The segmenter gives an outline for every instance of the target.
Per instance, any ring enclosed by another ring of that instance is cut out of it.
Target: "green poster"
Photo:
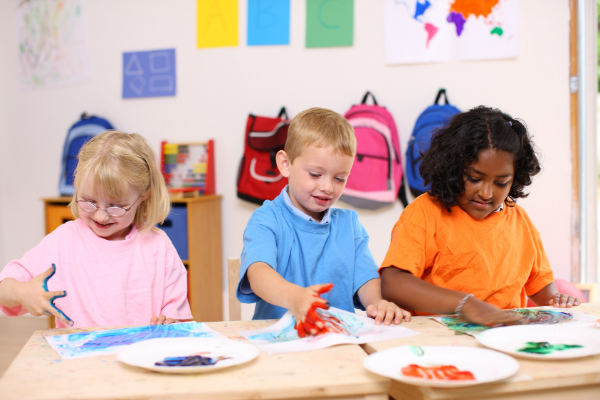
[[[306,0],[306,48],[325,47],[352,46],[353,42],[353,28],[354,0]]]

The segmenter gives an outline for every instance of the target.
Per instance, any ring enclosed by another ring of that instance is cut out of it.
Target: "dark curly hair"
[[[430,195],[435,197],[448,209],[458,204],[458,196],[464,193],[467,167],[477,161],[480,152],[487,149],[495,149],[507,152],[514,156],[514,179],[506,202],[508,206],[514,205],[516,199],[527,197],[524,188],[532,183],[532,178],[542,170],[537,157],[535,146],[530,137],[523,121],[515,119],[500,110],[483,106],[479,106],[468,111],[457,114],[443,127],[433,133],[430,147],[425,153],[421,153],[422,161],[419,170]]]

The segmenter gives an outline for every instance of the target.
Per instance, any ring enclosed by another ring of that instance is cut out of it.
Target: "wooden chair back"
[[[237,258],[228,258],[227,262],[228,266],[228,276],[229,310],[229,321],[236,321],[241,320],[241,304],[237,298],[236,294],[239,278],[239,274],[241,262],[241,259]]]

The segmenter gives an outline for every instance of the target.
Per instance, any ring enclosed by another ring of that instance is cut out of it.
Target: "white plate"
[[[401,346],[373,353],[365,359],[363,364],[366,369],[374,373],[413,385],[435,387],[454,387],[469,386],[497,381],[508,378],[517,373],[519,369],[519,364],[514,358],[495,351],[473,347],[449,346],[421,346],[424,352],[422,356],[415,355],[408,346]],[[416,378],[403,375],[401,369],[411,364],[415,364],[425,367],[444,365],[453,365],[461,371],[468,371],[474,374],[475,380],[451,381]]]
[[[566,359],[590,356],[600,354],[600,329],[589,327],[566,325],[530,325],[526,326],[515,326],[495,328],[473,335],[484,346],[517,356],[525,358],[552,360]],[[547,354],[537,354],[517,351],[525,346],[527,342],[546,342],[553,344],[581,345],[583,348],[574,348],[557,351]]]
[[[228,339],[206,338],[160,338],[139,342],[128,346],[117,354],[117,359],[126,364],[155,371],[169,373],[196,373],[207,372],[245,363],[251,361],[259,355],[259,349],[253,345]],[[212,358],[222,356],[231,358],[219,361],[215,365],[178,367],[156,366],[155,363],[161,361],[167,357],[189,356],[201,352],[210,352],[204,355]]]

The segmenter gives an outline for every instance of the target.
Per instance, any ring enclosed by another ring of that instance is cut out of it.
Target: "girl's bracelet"
[[[462,307],[463,309],[464,305],[469,298],[475,296],[472,294],[467,294],[466,296],[462,298],[462,299],[458,305],[455,310],[455,314],[460,317],[463,316],[462,311]]]

